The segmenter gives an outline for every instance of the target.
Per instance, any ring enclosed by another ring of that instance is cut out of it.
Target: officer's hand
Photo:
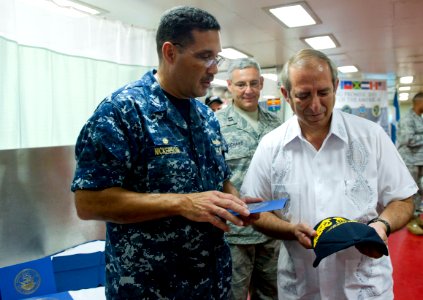
[[[242,216],[239,216],[239,218],[241,218],[244,224],[244,226],[248,226],[251,225],[260,218],[260,213],[253,213],[246,217]],[[261,202],[265,201],[261,198],[246,197],[241,199],[242,200],[246,203],[248,204],[253,203]]]
[[[244,201],[231,194],[219,192],[220,191],[208,191],[199,193],[186,194],[182,202],[180,210],[181,210],[180,214],[185,217],[193,221],[202,222],[208,222],[221,229],[226,232],[229,231],[229,227],[226,223],[227,220],[239,226],[245,226],[244,222],[241,218],[250,216],[250,214]],[[227,210],[230,210],[239,214],[239,216],[236,216]],[[244,220],[248,223],[248,218]]]

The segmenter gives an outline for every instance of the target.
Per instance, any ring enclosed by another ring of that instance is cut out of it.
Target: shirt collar
[[[145,86],[149,89],[149,102],[150,104],[148,110],[148,114],[161,114],[166,115],[168,119],[174,123],[177,126],[187,129],[188,125],[173,105],[169,105],[171,101],[167,98],[159,84],[154,75],[158,71],[153,70],[146,73],[141,80]],[[197,103],[193,97],[189,100],[194,108],[194,111],[192,106],[190,110],[190,115],[191,119],[201,117],[201,114],[197,112],[199,109]]]
[[[329,129],[328,137],[332,135],[337,137],[346,143],[348,143],[348,137],[345,125],[343,121],[342,113],[338,110],[334,108],[332,115],[330,130]],[[285,137],[283,142],[283,146],[285,146],[297,138],[300,139],[302,136],[301,129],[296,114],[287,123],[288,128],[287,128]]]
[[[329,134],[333,134],[346,143],[348,143],[348,137],[346,128],[344,120],[343,114],[340,110],[336,109],[334,109],[332,115],[332,119],[331,126]]]

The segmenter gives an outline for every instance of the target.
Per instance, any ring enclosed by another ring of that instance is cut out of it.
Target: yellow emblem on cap
[[[314,238],[313,241],[313,247],[315,247],[318,242],[319,239],[323,233],[329,231],[338,226],[341,224],[351,222],[355,222],[357,221],[350,220],[340,217],[330,217],[323,220],[319,223],[317,228],[315,229],[317,234]]]
[[[222,143],[218,140],[213,140],[212,143],[217,146],[218,146]]]
[[[168,144],[169,142],[170,141],[166,138],[163,138],[162,141],[164,144]]]

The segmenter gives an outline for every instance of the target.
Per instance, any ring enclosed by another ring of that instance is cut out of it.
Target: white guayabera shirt
[[[389,202],[410,197],[417,191],[417,187],[391,140],[379,125],[363,118],[334,110],[330,131],[319,152],[302,136],[296,115],[282,125],[265,136],[260,143],[255,153],[241,189],[241,196],[260,197],[264,199],[276,199],[289,194],[290,202],[283,210],[277,212],[278,216],[293,223],[304,222],[312,227],[326,217],[339,216],[365,223],[378,215]],[[303,248],[297,241],[283,241],[285,247],[281,247],[278,266],[279,299],[393,299],[392,266],[389,257],[373,259],[361,254],[353,247],[343,250],[323,259],[317,268],[311,267],[315,257],[313,250]]]

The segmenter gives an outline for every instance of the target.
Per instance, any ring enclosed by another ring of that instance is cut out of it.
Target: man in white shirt
[[[284,240],[280,252],[278,266],[278,299],[393,299],[392,265],[389,258],[371,247],[351,247],[333,254],[322,260],[317,268],[312,267],[315,256],[310,243],[316,232],[312,227],[326,217],[339,216],[364,223],[374,228],[383,241],[387,241],[389,233],[402,228],[412,216],[413,210],[412,195],[416,193],[417,187],[391,140],[379,125],[363,118],[334,110],[335,96],[338,83],[336,67],[324,53],[306,48],[297,53],[286,63],[282,72],[282,93],[296,115],[282,125],[263,137],[255,153],[241,188],[241,194],[266,199],[276,199],[288,194],[290,198],[289,204],[281,211],[274,213],[262,213],[254,227],[269,235]]]

